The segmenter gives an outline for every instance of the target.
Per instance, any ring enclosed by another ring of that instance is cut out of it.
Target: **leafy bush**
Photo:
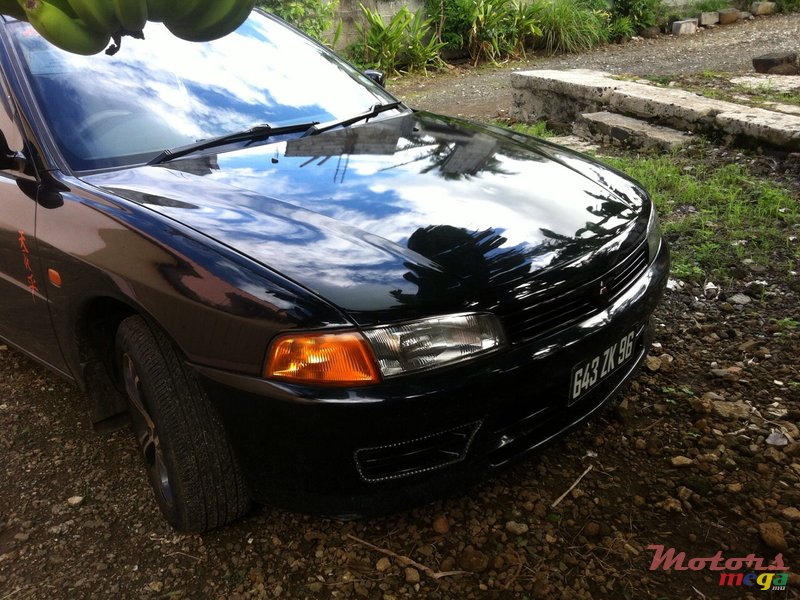
[[[591,6],[584,0],[545,0],[538,14],[542,33],[539,45],[548,53],[567,52],[575,52],[590,48],[608,40],[608,13]]]
[[[538,24],[538,5],[524,3],[520,0],[473,0],[470,28],[468,36],[468,45],[470,56],[475,64],[482,59],[495,63],[501,59],[515,55],[524,55],[525,44],[528,39],[541,34]]]
[[[800,10],[800,0],[777,0],[777,7],[780,12],[789,12],[796,11]]]
[[[258,0],[256,5],[282,18],[316,39],[322,40],[326,33],[332,30],[338,6],[338,0]]]
[[[662,12],[661,0],[613,0],[611,11],[615,19],[627,16],[636,32],[659,24],[659,17]]]
[[[619,16],[610,21],[608,28],[608,35],[609,41],[620,42],[631,38],[638,32],[632,20],[629,16]]]
[[[472,24],[472,17],[474,0],[426,0],[426,11],[432,22],[436,24],[436,36],[444,44],[443,49],[455,52],[460,51],[466,47],[470,29]]]
[[[352,45],[349,51],[353,60],[364,66],[379,69],[389,73],[396,73],[402,70],[425,69],[430,66],[437,67],[442,64],[440,53],[443,44],[435,38],[430,19],[426,18],[423,10],[413,13],[404,5],[387,23],[377,9],[373,11],[361,4],[361,9],[366,23],[355,24],[361,40]]]

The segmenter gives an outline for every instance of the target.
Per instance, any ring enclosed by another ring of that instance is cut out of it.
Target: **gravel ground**
[[[752,58],[766,53],[784,51],[800,52],[800,13],[789,13],[766,18],[762,17],[700,31],[697,35],[663,36],[653,39],[637,38],[625,44],[605,46],[586,53],[551,56],[531,56],[525,61],[510,61],[499,68],[483,67],[473,69],[466,66],[455,67],[447,73],[430,77],[416,76],[389,83],[389,89],[414,107],[442,113],[486,120],[505,117],[511,105],[510,72],[515,70],[584,68],[631,75],[680,75],[706,72],[740,74],[753,73]]]
[[[743,279],[721,289],[707,290],[674,283],[657,313],[657,341],[641,374],[599,418],[525,463],[461,496],[381,519],[342,523],[263,506],[231,526],[203,535],[178,535],[164,525],[149,491],[129,431],[102,436],[92,432],[80,392],[7,347],[0,347],[0,598],[364,598],[386,600],[406,598],[800,598],[800,443],[800,301],[795,265],[777,262],[767,265],[742,263]],[[686,42],[672,39],[632,43],[579,56],[538,59],[531,66],[595,66],[635,73],[659,73],[678,63],[669,53],[688,51],[698,69],[731,69],[746,64],[754,49],[770,51],[754,39],[797,40],[800,15],[765,19],[700,34]],[[686,557],[774,557],[780,552],[791,576],[787,590],[768,592],[752,587],[719,587],[718,573],[708,570],[650,570],[654,544],[686,552]],[[506,82],[508,71],[481,69],[473,78],[461,71],[398,86],[428,99],[449,97],[453,113],[469,106],[475,91]],[[741,50],[745,57],[729,64],[716,60]],[[492,110],[508,105],[495,98]],[[492,118],[486,110],[474,116]]]

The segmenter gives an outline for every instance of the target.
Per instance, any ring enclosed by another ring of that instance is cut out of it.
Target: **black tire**
[[[220,419],[203,388],[182,361],[171,342],[163,332],[140,316],[132,316],[121,322],[116,335],[116,356],[122,382],[127,396],[134,429],[156,500],[167,521],[180,532],[201,532],[221,526],[245,514],[250,507],[250,497],[239,466]]]

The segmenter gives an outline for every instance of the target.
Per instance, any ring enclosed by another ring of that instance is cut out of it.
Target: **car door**
[[[46,292],[47,285],[38,255],[35,235],[38,184],[31,160],[25,158],[23,137],[13,118],[9,96],[4,88],[0,88],[0,132],[5,140],[0,140],[0,229],[0,338],[59,371],[64,371],[64,360],[53,330]]]

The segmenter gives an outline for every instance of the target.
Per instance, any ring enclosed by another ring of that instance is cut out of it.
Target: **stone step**
[[[693,134],[654,124],[635,118],[611,112],[583,113],[575,122],[572,132],[577,136],[609,145],[617,145],[645,150],[657,150],[668,151],[689,145],[695,141]]]
[[[577,70],[537,70],[512,73],[511,80],[514,99],[510,116],[525,122],[544,120],[556,125],[572,124],[581,114],[607,110],[641,118],[680,130],[701,132],[749,145],[766,145],[788,151],[800,151],[800,116],[759,108],[753,108],[731,102],[708,98],[681,89],[660,87],[641,81],[618,80],[604,71]]]

